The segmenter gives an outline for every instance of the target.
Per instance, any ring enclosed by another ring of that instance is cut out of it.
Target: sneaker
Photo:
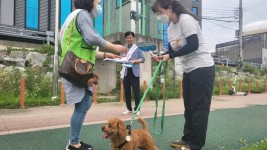
[[[190,149],[189,145],[184,145],[186,146],[183,146],[175,148],[175,150],[190,150]]]
[[[124,115],[126,115],[132,113],[132,111],[127,110],[121,113]]]
[[[140,116],[140,111],[136,112],[137,117],[139,114]]]
[[[183,146],[188,146],[186,142],[182,140],[179,140],[175,141],[171,143],[171,147],[176,148],[181,148]]]
[[[80,141],[80,144],[85,147],[89,150],[92,150],[92,145],[84,143],[85,142]]]
[[[74,147],[70,145],[65,149],[68,150],[88,150],[88,148],[87,148],[82,145],[78,148]]]

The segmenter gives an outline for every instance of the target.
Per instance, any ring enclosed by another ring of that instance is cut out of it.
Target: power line
[[[202,19],[209,20],[217,21],[222,22],[237,22],[239,21],[227,20],[223,20],[219,19],[209,18],[202,17]]]
[[[217,15],[233,15],[234,13],[234,11],[230,12],[215,12],[207,11],[203,10],[202,13],[203,14]]]
[[[210,21],[208,22],[212,23],[216,25],[230,30],[234,30],[235,31],[237,29],[234,29],[221,25],[209,20],[206,21]]]
[[[210,29],[209,25],[206,23],[205,23],[207,27],[208,30],[211,34],[216,40],[217,42],[221,43],[221,42],[214,34]]]
[[[202,10],[215,11],[224,11],[222,12],[229,11],[233,11],[234,9],[235,8],[227,9],[219,9],[205,8],[206,7],[202,8]]]
[[[202,17],[215,19],[228,18],[234,18],[234,16],[225,17],[219,16],[204,16]]]
[[[228,11],[224,11],[212,10],[208,10],[202,9],[203,12],[218,13],[233,13],[234,11],[235,10]]]
[[[222,9],[226,8],[224,9],[230,9],[234,7],[228,6],[230,7],[226,6],[216,5],[209,4],[205,4],[205,6],[208,6],[214,8],[220,8],[218,9],[224,8]]]

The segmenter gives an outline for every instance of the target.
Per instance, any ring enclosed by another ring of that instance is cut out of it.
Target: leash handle
[[[158,102],[160,95],[159,97],[160,90],[160,86],[158,86],[157,92],[158,94],[155,101],[156,105],[156,110],[154,114],[153,127],[154,132],[159,135],[163,133],[164,124],[165,116],[165,105],[166,97],[165,90],[166,92],[165,87],[166,84],[165,84],[163,86],[164,91],[163,92],[163,103],[162,110],[161,123],[161,127],[159,132],[155,129],[156,127],[157,118],[158,106]],[[167,62],[165,67],[164,65],[163,72],[161,69],[163,68],[160,68],[160,71],[162,71],[157,73],[159,73],[159,76],[164,73],[164,82],[166,83],[166,79],[167,71],[166,72],[168,65],[168,64]]]

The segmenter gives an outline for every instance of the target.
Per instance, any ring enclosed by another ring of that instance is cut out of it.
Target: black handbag
[[[75,55],[75,53],[69,50],[68,50],[59,69],[59,75],[67,80],[73,84],[79,87],[83,88],[87,86],[88,85],[88,81],[89,79],[94,77],[93,68],[94,64],[90,62]],[[68,46],[66,47],[69,47],[70,43],[70,39],[72,34],[73,20],[72,22],[70,31],[70,35],[68,41]]]

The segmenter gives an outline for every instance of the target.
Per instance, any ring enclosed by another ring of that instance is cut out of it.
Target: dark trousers
[[[140,102],[140,77],[135,77],[133,73],[132,68],[128,68],[127,73],[128,74],[124,77],[123,81],[125,93],[126,101],[126,105],[128,110],[131,111],[132,111],[131,100],[131,87],[133,90],[135,102],[135,105],[134,110],[136,110]]]
[[[214,66],[210,67],[200,68],[188,73],[184,73],[183,78],[183,94],[185,111],[184,114],[185,121],[184,128],[182,140],[189,144],[191,150],[200,150],[205,144],[209,113],[210,111],[211,99],[213,91],[214,80],[215,74],[215,67]]]

